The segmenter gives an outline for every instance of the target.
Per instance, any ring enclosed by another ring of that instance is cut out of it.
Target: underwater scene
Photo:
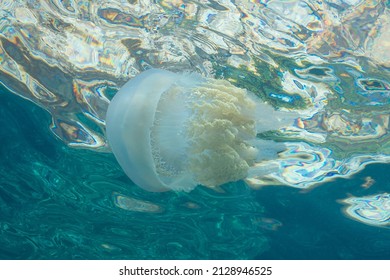
[[[0,259],[186,259],[286,259],[390,259],[390,1],[367,0],[98,0],[1,0],[0,8]]]

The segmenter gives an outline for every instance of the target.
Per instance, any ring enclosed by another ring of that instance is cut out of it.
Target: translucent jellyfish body
[[[196,74],[178,74],[163,70],[151,69],[140,74],[123,86],[110,103],[106,119],[107,136],[114,155],[125,172],[138,186],[150,191],[179,190],[190,191],[198,185],[215,186],[245,178],[253,164],[263,158],[274,156],[280,147],[273,142],[255,139],[258,132],[274,129],[292,122],[291,114],[275,111],[269,106],[261,102],[253,95],[245,90],[235,87],[226,81],[205,78]]]

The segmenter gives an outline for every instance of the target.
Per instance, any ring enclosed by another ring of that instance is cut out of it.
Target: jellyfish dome
[[[275,129],[291,121],[291,116],[281,114],[268,105],[261,102],[251,93],[231,85],[228,81],[206,78],[196,74],[180,74],[158,69],[152,69],[143,72],[124,85],[115,96],[109,106],[106,118],[106,130],[109,143],[118,162],[130,179],[139,186],[149,191],[181,190],[190,191],[198,185],[215,186],[245,178],[251,166],[263,156],[275,152],[272,143],[255,139],[258,132]]]

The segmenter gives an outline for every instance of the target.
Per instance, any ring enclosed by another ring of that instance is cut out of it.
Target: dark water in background
[[[338,179],[305,192],[289,187],[266,187],[254,191],[241,182],[224,185],[219,192],[200,187],[189,193],[149,193],[133,185],[120,168],[112,154],[73,149],[66,146],[49,132],[50,115],[34,104],[12,94],[2,87],[0,97],[0,259],[390,259],[390,228],[370,226],[349,218],[343,214],[344,205],[337,201],[351,195],[360,197],[380,193],[390,192],[390,164],[374,164],[348,179]],[[376,181],[369,189],[360,187],[368,175]]]

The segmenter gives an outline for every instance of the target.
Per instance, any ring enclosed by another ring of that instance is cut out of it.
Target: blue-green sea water
[[[0,259],[7,259],[390,259],[390,232],[388,227],[378,227],[365,224],[349,218],[343,214],[344,205],[338,201],[352,195],[359,197],[380,193],[390,192],[390,164],[373,164],[349,179],[338,179],[307,191],[281,186],[268,186],[255,191],[241,182],[223,185],[223,194],[201,187],[189,193],[166,192],[162,193],[147,192],[136,186],[125,176],[112,154],[104,154],[70,148],[51,134],[48,127],[50,120],[49,114],[31,102],[15,96],[2,87],[0,97],[0,173]],[[361,188],[367,175],[376,181],[371,188]]]

